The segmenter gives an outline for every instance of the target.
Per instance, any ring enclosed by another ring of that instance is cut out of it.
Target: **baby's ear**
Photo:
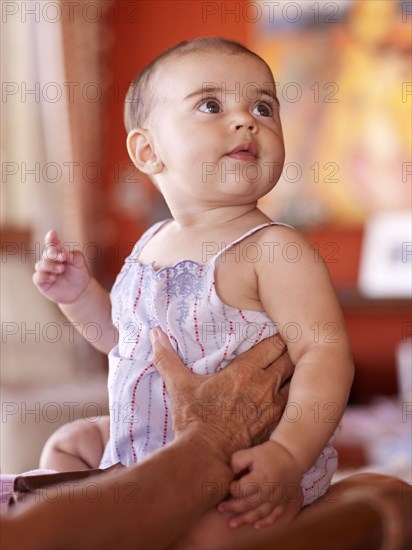
[[[152,144],[149,131],[144,129],[137,128],[130,131],[127,137],[127,147],[130,158],[140,171],[150,176],[158,174],[163,170],[163,164],[156,156]]]

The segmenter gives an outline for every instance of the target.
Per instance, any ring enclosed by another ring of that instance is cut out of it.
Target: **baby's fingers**
[[[33,276],[33,281],[36,286],[41,290],[46,291],[56,280],[57,274],[51,272],[45,271],[36,271]]]
[[[42,259],[36,263],[34,267],[35,271],[33,277],[33,281],[36,286],[40,289],[44,291],[48,290],[49,287],[54,284],[58,276],[64,272],[65,268],[65,264],[58,262],[53,262]]]
[[[261,519],[257,521],[255,521],[254,526],[256,529],[260,529],[260,528],[269,526],[273,523],[281,516],[285,509],[285,505],[279,505],[274,508],[273,511],[269,512],[266,516]]]
[[[235,452],[232,456],[231,461],[231,465],[232,469],[235,474],[239,473],[248,468],[252,465],[253,461],[253,451],[249,449],[246,449]]]
[[[242,499],[233,498],[228,499],[222,502],[218,505],[218,511],[223,513],[238,514],[242,513],[249,510],[254,505],[246,499],[240,498]]]
[[[63,272],[65,268],[64,264],[59,262],[52,262],[44,260],[40,260],[40,261],[36,263],[34,267],[36,272],[40,274],[44,273],[53,274],[59,274]]]
[[[261,492],[258,487],[257,483],[245,483],[243,478],[242,480],[231,483],[230,490],[231,498],[222,502],[218,506],[218,510],[221,512],[237,514],[242,513],[256,507],[258,505],[258,501],[261,497]],[[249,475],[244,477],[250,477]]]
[[[45,245],[43,249],[42,259],[47,262],[66,262],[69,258],[69,253],[65,248],[63,243],[60,239],[56,231],[57,230],[52,229],[46,234],[45,239]]]
[[[233,528],[239,527],[245,524],[252,524],[256,526],[257,523],[264,520],[270,513],[273,507],[271,503],[265,502],[254,508],[243,513],[234,516],[229,519],[229,526]]]

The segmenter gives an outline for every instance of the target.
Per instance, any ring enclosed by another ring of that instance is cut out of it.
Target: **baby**
[[[222,502],[218,510],[231,513],[230,526],[252,523],[256,528],[268,525],[281,515],[288,497],[302,489],[304,506],[325,493],[337,464],[336,453],[329,442],[343,414],[353,377],[353,365],[343,317],[326,268],[307,241],[293,228],[271,221],[257,206],[257,201],[275,186],[283,169],[284,145],[274,80],[268,65],[258,56],[238,43],[222,39],[204,38],[178,44],[153,60],[131,84],[126,100],[125,115],[128,153],[139,170],[150,177],[164,197],[174,218],[155,224],[141,237],[123,266],[110,295],[89,275],[82,253],[68,253],[54,230],[46,236],[47,254],[36,266],[34,282],[44,295],[58,303],[63,312],[81,328],[92,320],[101,323],[104,337],[96,345],[109,354],[110,436],[101,464],[105,466],[121,461],[126,466],[140,460],[172,439],[168,399],[164,383],[151,362],[150,330],[158,326],[167,336],[185,364],[195,373],[213,373],[225,367],[234,357],[279,330],[296,367],[284,416],[266,443],[233,454],[232,465],[235,474],[247,472],[230,486],[233,498]],[[113,324],[119,330],[118,344],[113,346]]]

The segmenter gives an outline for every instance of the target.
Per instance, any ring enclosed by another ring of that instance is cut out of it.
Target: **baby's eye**
[[[254,114],[265,117],[269,117],[273,116],[273,111],[271,107],[271,106],[266,103],[258,103],[260,104],[256,105],[252,112]]]
[[[212,99],[206,99],[202,101],[198,107],[198,110],[205,113],[211,113],[213,114],[218,113],[222,110],[220,105],[216,100]]]

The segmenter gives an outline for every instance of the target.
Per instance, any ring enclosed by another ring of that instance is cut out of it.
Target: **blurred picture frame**
[[[412,211],[385,212],[374,214],[365,225],[360,261],[358,284],[360,293],[369,298],[394,299],[410,298],[412,294]]]

